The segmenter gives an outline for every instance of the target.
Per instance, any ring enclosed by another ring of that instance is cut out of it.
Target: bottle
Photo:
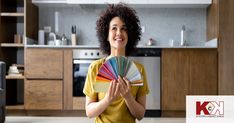
[[[183,25],[181,31],[181,40],[180,44],[181,46],[185,46],[185,41],[186,43],[185,36],[185,32],[186,28],[185,30],[185,25]]]
[[[44,45],[45,43],[45,31],[43,30],[39,30],[38,33],[38,44],[40,45]]]
[[[72,30],[70,31],[72,31],[71,38],[71,43],[74,47],[76,44],[76,26],[72,26]]]

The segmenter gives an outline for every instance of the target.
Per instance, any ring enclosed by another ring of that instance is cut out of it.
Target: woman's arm
[[[136,101],[132,95],[127,98],[125,98],[125,103],[126,101],[127,106],[129,109],[132,115],[139,120],[140,120],[144,117],[145,111],[146,96],[142,96],[138,98],[137,97]]]
[[[121,96],[125,99],[126,104],[132,115],[139,120],[140,120],[144,117],[145,111],[146,100],[146,96],[142,96],[135,99],[132,95],[130,90],[131,88],[130,82],[124,77],[123,80],[119,75],[119,79],[118,80],[120,84],[120,92]]]
[[[103,99],[104,100],[100,100],[98,103],[96,99],[93,99],[87,96],[86,97],[86,115],[90,118],[96,117],[97,116],[101,114],[107,107],[109,105],[107,101]]]
[[[104,98],[101,100],[97,102],[97,99],[93,99],[87,96],[86,97],[86,115],[90,118],[95,117],[101,114],[109,105],[115,98],[119,96],[119,82],[118,84],[115,80],[110,83],[110,86]]]

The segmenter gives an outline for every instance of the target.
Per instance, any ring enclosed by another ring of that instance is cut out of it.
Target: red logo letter
[[[205,115],[209,115],[209,113],[207,109],[206,110],[206,105],[210,103],[208,102],[203,102],[203,103],[201,106],[200,101],[197,101],[196,104],[196,115],[200,115],[201,113],[201,111],[203,111]]]

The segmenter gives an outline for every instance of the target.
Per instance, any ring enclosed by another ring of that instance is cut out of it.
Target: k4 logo
[[[201,103],[201,101],[196,101],[196,115],[215,115],[217,116],[224,115],[224,101],[205,101]],[[203,113],[203,114],[201,113],[202,111]]]

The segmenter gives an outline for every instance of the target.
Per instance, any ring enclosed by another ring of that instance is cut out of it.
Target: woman
[[[89,68],[83,92],[86,96],[86,113],[88,117],[95,117],[95,123],[108,123],[112,122],[119,123],[135,123],[135,119],[141,120],[144,117],[146,101],[146,96],[149,92],[144,68],[141,64],[134,62],[141,73],[143,78],[143,86],[131,86],[128,81],[124,76],[123,78],[119,76],[118,80],[114,80],[111,82],[107,92],[105,93],[98,93],[94,92],[93,85],[95,82],[95,78],[101,65],[108,59],[113,56],[127,56],[133,51],[137,44],[140,39],[141,33],[140,23],[135,11],[131,8],[124,4],[120,3],[115,5],[109,5],[107,9],[101,13],[100,18],[97,20],[96,25],[97,35],[100,43],[100,47],[103,52],[109,56],[96,61],[91,64]]]

